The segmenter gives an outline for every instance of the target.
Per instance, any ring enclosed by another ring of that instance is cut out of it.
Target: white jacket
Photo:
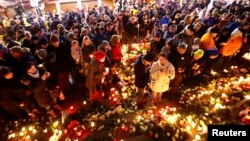
[[[160,64],[159,61],[157,61],[153,63],[151,68],[150,71],[151,81],[150,86],[153,92],[164,92],[168,90],[169,88],[169,86],[170,80],[174,78],[175,76],[175,69],[173,65],[168,61],[163,65]],[[162,70],[164,71],[159,71]]]

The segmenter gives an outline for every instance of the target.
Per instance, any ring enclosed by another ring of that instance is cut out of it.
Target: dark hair
[[[166,54],[162,53],[159,53],[158,57],[163,57],[167,59],[167,58]]]
[[[187,48],[187,44],[183,43],[180,43],[177,47],[177,48],[186,49]]]
[[[50,40],[52,41],[50,42],[55,42],[59,41],[59,38],[57,36],[53,35],[52,35]]]
[[[5,75],[11,72],[10,68],[4,66],[0,66],[0,77],[5,77]]]

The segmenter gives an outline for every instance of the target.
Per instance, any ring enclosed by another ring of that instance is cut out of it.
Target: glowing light
[[[142,120],[142,116],[140,115],[138,115],[137,118],[138,121]]]
[[[73,106],[70,106],[70,109],[71,111],[75,109],[74,108]]]
[[[45,133],[47,133],[48,132],[47,128],[42,131]]]
[[[30,135],[28,135],[27,134],[26,139],[30,139]]]
[[[15,138],[17,136],[15,135],[17,134],[13,133],[9,135],[9,138]]]
[[[38,130],[34,129],[32,131],[33,134],[37,133],[37,131]]]
[[[245,98],[245,99],[250,100],[250,95],[246,95]]]
[[[91,127],[95,127],[95,122],[91,122]]]
[[[34,130],[33,129],[33,127],[31,126],[27,129],[30,131]]]
[[[19,133],[20,136],[24,136],[24,133],[22,132]]]
[[[197,140],[201,140],[201,139],[200,135],[196,134],[198,135],[195,135],[195,139]]]
[[[83,104],[86,105],[88,103],[85,101],[83,101]]]
[[[24,127],[22,127],[21,131],[25,132],[26,128]]]
[[[59,125],[59,121],[55,121],[52,126],[55,128]]]

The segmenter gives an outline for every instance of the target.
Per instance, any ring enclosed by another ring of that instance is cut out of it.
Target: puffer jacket
[[[169,88],[169,86],[170,80],[174,78],[175,76],[175,69],[173,65],[168,61],[163,65],[160,64],[159,61],[153,63],[151,68],[150,71],[151,81],[150,86],[153,92],[164,92],[168,90]],[[160,70],[164,70],[165,71],[160,71]]]

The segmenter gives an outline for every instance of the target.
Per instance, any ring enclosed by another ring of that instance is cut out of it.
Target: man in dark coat
[[[144,91],[147,85],[148,85],[150,73],[149,72],[150,66],[154,60],[155,58],[155,57],[154,53],[150,52],[148,52],[144,55],[140,55],[138,59],[137,60],[134,65],[135,81],[135,86],[137,87],[137,91],[138,95],[137,102],[138,106],[142,106],[142,105],[144,101],[144,95],[145,97]]]
[[[69,81],[69,77],[70,71],[73,66],[74,62],[73,58],[71,56],[71,52],[69,47],[66,47],[64,43],[60,43],[59,40],[60,39],[56,36],[52,36],[51,39],[51,44],[47,49],[48,53],[54,53],[56,56],[56,60],[54,64],[55,65],[49,65],[53,67],[51,68],[47,68],[50,73],[51,71],[51,74],[57,86],[58,85],[62,91],[64,91],[68,89],[70,84]],[[63,60],[65,61],[62,61]]]
[[[161,33],[157,31],[154,36],[154,39],[151,41],[150,46],[150,51],[155,53],[155,55],[158,55],[161,51],[161,50],[165,45],[165,41],[162,37],[162,34]]]

